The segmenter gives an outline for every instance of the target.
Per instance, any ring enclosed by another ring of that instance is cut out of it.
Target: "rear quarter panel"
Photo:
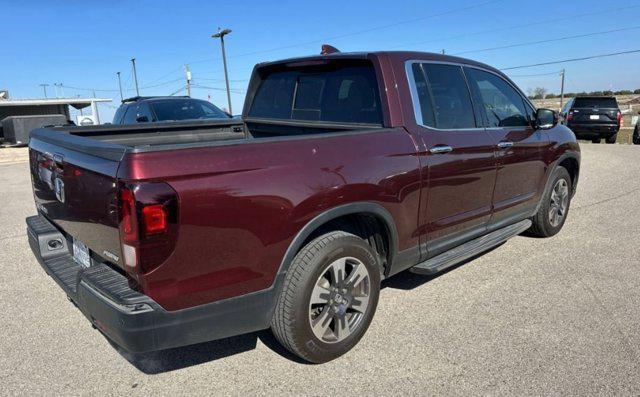
[[[363,201],[381,204],[392,216],[398,232],[398,251],[418,245],[417,220],[420,196],[420,169],[414,142],[403,128],[280,139],[247,141],[243,143],[213,147],[128,154],[119,169],[119,180],[162,180],[168,182],[179,195],[179,232],[175,251],[164,264],[140,278],[143,291],[170,311],[261,290],[271,286],[286,250],[297,233],[314,217],[331,208],[350,203]]]

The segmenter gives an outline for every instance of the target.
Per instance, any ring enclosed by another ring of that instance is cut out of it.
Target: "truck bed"
[[[225,143],[229,144],[240,143],[257,138],[272,138],[298,136],[328,132],[336,132],[350,130],[380,128],[378,125],[333,123],[308,121],[301,122],[297,121],[247,120],[233,119],[235,120],[215,120],[125,125],[73,126],[62,126],[42,128],[32,131],[31,137],[44,142],[64,147],[68,149],[118,162],[126,152],[143,152],[207,146]]]

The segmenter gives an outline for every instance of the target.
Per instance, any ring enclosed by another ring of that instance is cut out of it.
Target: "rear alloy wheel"
[[[323,235],[311,241],[299,251],[287,272],[275,309],[271,325],[272,331],[281,344],[296,355],[312,363],[322,363],[334,359],[347,352],[356,345],[366,331],[373,317],[378,301],[380,285],[380,267],[377,254],[366,241],[352,234],[341,231],[335,231]]]
[[[366,267],[361,261],[355,258],[344,257],[336,260],[327,267],[316,282],[311,294],[309,309],[309,318],[311,327],[316,337],[326,343],[334,343],[342,341],[356,330],[364,315],[369,304],[370,288],[370,276]]]
[[[617,139],[617,133],[614,134],[606,138],[605,140],[607,144],[615,144]]]
[[[528,232],[539,237],[549,237],[558,233],[562,228],[566,220],[570,205],[571,199],[572,183],[571,178],[567,170],[563,167],[559,166],[553,172],[547,188],[545,191],[537,213],[532,219],[532,225]]]

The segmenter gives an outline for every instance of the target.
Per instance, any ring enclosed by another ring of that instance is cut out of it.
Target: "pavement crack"
[[[572,208],[574,211],[602,204],[611,201],[616,200],[620,198],[625,197],[633,193],[640,191],[640,187],[639,187],[623,193],[619,195],[615,196],[605,199],[592,203]]]
[[[595,292],[591,286],[581,280],[577,280],[578,283],[582,285],[585,290],[587,290],[605,314],[605,315],[611,319],[611,323],[620,336],[624,344],[631,353],[632,358],[636,365],[640,365],[640,353],[635,347],[633,343],[624,332],[620,324],[615,317],[611,312],[604,304],[600,298]]]

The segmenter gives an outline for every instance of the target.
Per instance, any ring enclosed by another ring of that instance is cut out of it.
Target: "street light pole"
[[[136,67],[135,58],[132,58],[131,60],[133,67],[134,83],[135,81],[136,95],[139,96],[140,96],[139,91],[137,75]]]
[[[218,27],[218,32],[212,35],[212,38],[220,38],[221,42],[222,55],[223,61],[224,70],[228,104],[228,108],[229,114],[233,114],[232,109],[230,92],[228,75],[227,68],[225,49],[224,42],[224,36],[232,32],[230,29],[226,29],[222,30]]]
[[[121,97],[121,101],[123,101],[123,95],[121,81],[121,72],[116,72],[117,76],[119,88],[120,95]]]

